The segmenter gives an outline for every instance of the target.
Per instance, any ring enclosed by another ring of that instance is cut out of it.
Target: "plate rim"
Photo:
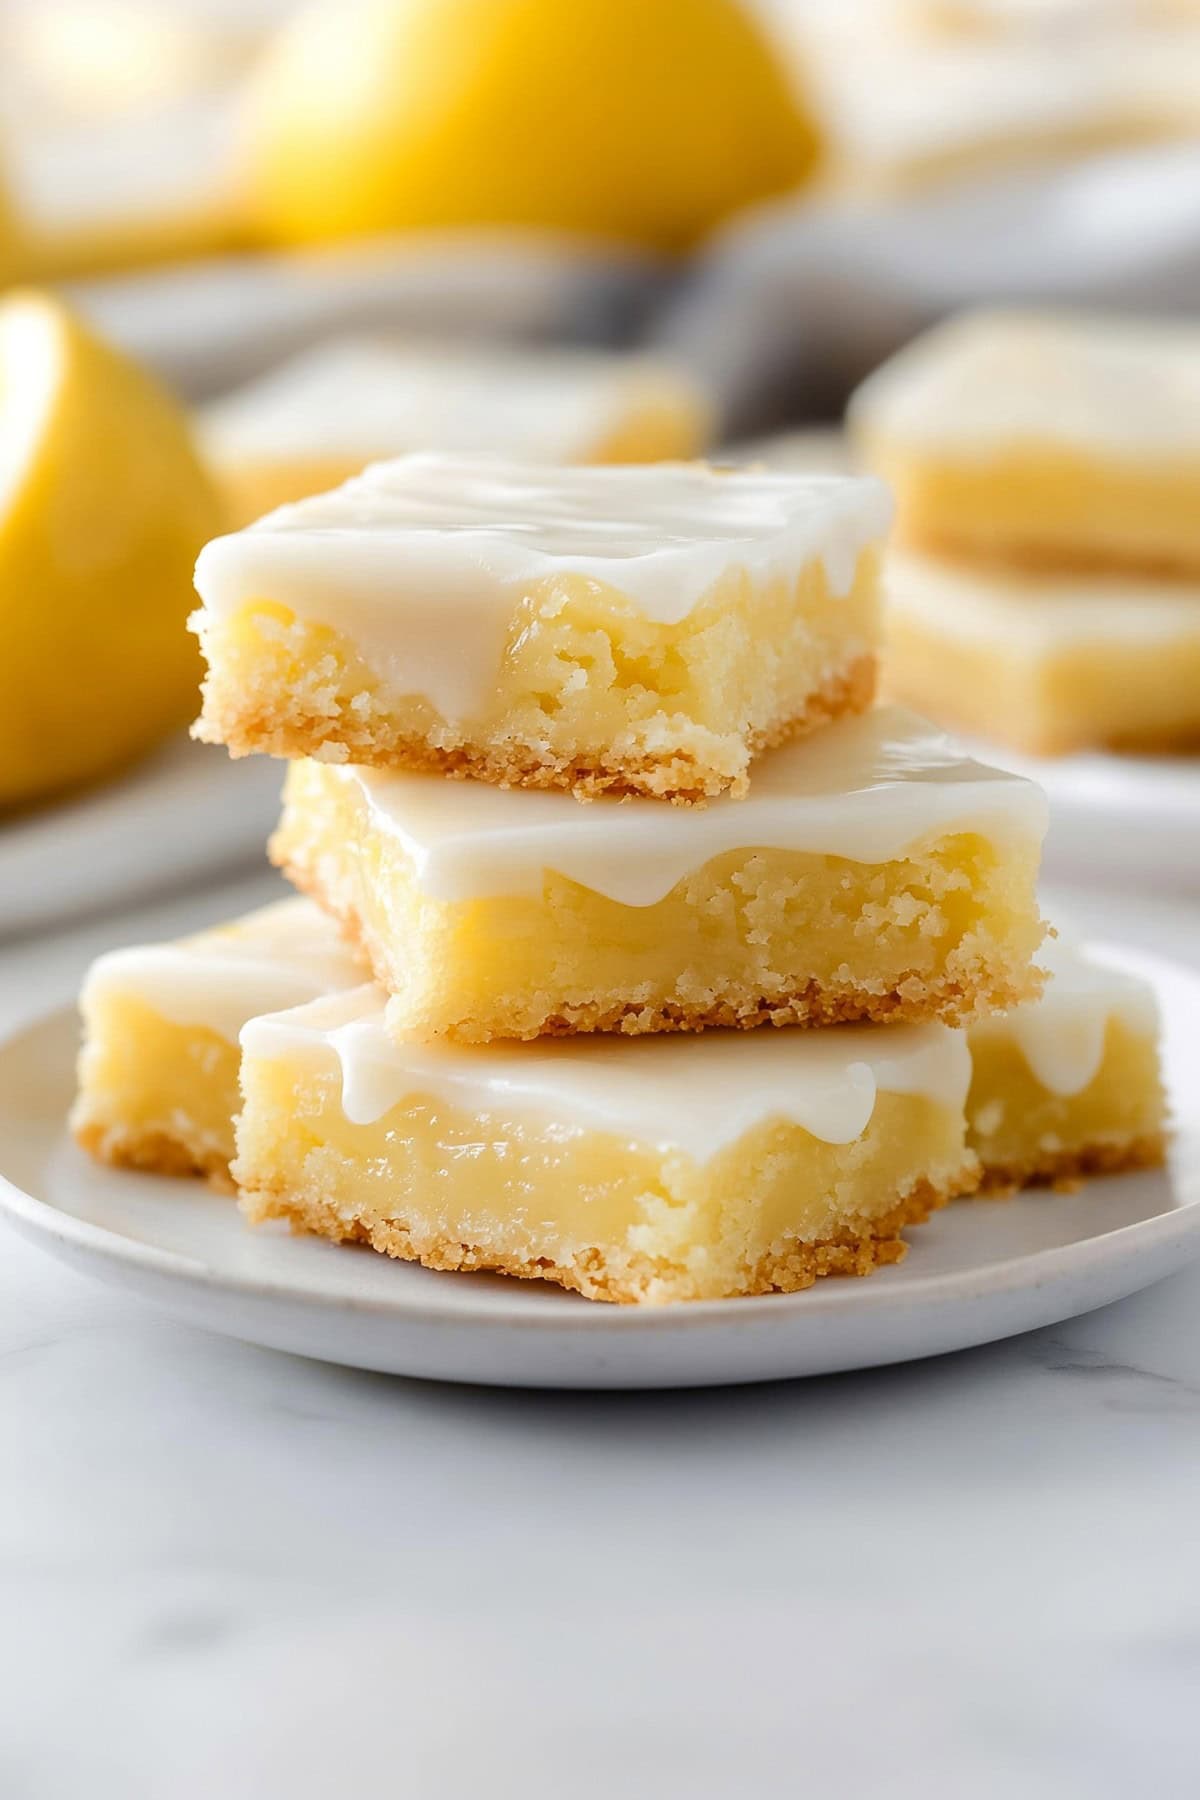
[[[802,1292],[699,1301],[677,1306],[620,1306],[538,1307],[524,1282],[511,1294],[491,1292],[487,1309],[467,1307],[450,1315],[443,1301],[397,1290],[396,1296],[356,1295],[266,1274],[216,1268],[179,1251],[122,1234],[67,1211],[19,1186],[0,1166],[0,1211],[28,1240],[71,1251],[172,1284],[249,1300],[294,1304],[326,1313],[401,1319],[406,1325],[447,1326],[478,1333],[504,1327],[526,1332],[574,1330],[594,1334],[672,1334],[739,1320],[745,1325],[859,1311],[876,1320],[984,1294],[993,1299],[1092,1274],[1122,1260],[1133,1244],[1141,1251],[1157,1252],[1200,1236],[1200,1195],[1166,1211],[1066,1243],[1033,1250],[976,1268],[949,1270],[912,1279],[902,1284],[820,1283]],[[78,1036],[78,1014],[69,1001],[26,1020],[0,1039],[0,1062],[58,1034]],[[1200,1001],[1200,973],[1166,957],[1099,942],[1088,947],[1106,959],[1150,977],[1158,988],[1167,979],[1189,985]],[[993,1201],[967,1199],[959,1205],[989,1205]],[[64,1115],[61,1142],[70,1139]]]

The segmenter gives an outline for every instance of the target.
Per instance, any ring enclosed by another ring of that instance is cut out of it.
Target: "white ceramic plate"
[[[20,1229],[67,1262],[156,1302],[190,1322],[273,1348],[380,1371],[489,1384],[595,1388],[696,1386],[799,1376],[890,1363],[979,1344],[1084,1312],[1151,1284],[1200,1252],[1200,1126],[1191,1102],[1200,1072],[1200,979],[1163,962],[1122,953],[1115,959],[1155,980],[1166,1016],[1168,1076],[1180,1119],[1170,1169],[1099,1180],[1073,1196],[1033,1193],[1008,1202],[962,1202],[914,1233],[906,1262],[863,1281],[827,1281],[802,1294],[658,1309],[617,1308],[589,1303],[550,1287],[486,1276],[434,1273],[351,1249],[243,1226],[232,1202],[197,1185],[95,1168],[69,1140],[63,1123],[71,1092],[77,1026],[67,1010],[54,1014],[0,1046],[0,1208]]]
[[[183,886],[197,876],[214,877],[263,858],[265,840],[277,819],[282,776],[280,763],[260,756],[233,761],[220,749],[194,743],[182,735],[120,777],[0,824],[0,935],[37,928]]]
[[[1058,758],[1024,756],[1004,746],[979,741],[970,743],[971,752],[982,760],[1027,776],[1041,784],[1050,801],[1051,821],[1043,865],[1048,878],[1072,882],[1100,880],[1106,884],[1152,892],[1166,887],[1180,894],[1200,895],[1200,757],[1120,755],[1102,750]]]

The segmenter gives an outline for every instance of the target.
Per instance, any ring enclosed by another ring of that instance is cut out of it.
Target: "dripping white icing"
[[[822,1031],[766,1029],[750,1033],[710,1033],[685,1038],[590,1036],[513,1045],[464,1046],[391,1040],[385,1028],[385,995],[370,985],[285,1012],[248,1021],[240,1037],[245,1055],[258,1059],[337,1060],[345,1115],[352,1124],[372,1125],[403,1102],[420,1097],[503,1118],[528,1115],[559,1128],[596,1130],[659,1148],[681,1150],[702,1163],[766,1119],[786,1118],[831,1145],[853,1142],[868,1128],[878,1092],[919,1095],[953,1112],[963,1108],[970,1076],[965,1034],[940,1025],[838,1027]]]
[[[257,1013],[291,1007],[362,982],[362,968],[340,938],[336,928],[311,901],[296,898],[269,905],[226,925],[174,942],[118,949],[97,959],[90,970],[81,999],[85,1012],[96,1000],[109,997],[135,997],[172,1024],[211,1030],[233,1043],[245,1021]]]
[[[881,539],[891,514],[886,489],[872,480],[733,470],[718,472],[699,464],[582,468],[524,465],[476,456],[418,454],[375,465],[334,491],[279,509],[245,531],[216,539],[201,551],[195,578],[205,609],[195,620],[197,630],[253,601],[274,600],[306,621],[338,630],[398,694],[422,694],[449,720],[469,717],[487,702],[517,605],[535,586],[573,575],[608,587],[651,621],[674,625],[688,616],[726,572],[745,571],[753,581],[796,577],[805,566],[820,560],[835,595],[849,592],[861,552]]]
[[[689,872],[728,851],[759,849],[806,851],[877,863],[899,857],[932,838],[967,830],[1001,841],[1040,840],[1047,819],[1045,798],[1034,783],[972,761],[942,731],[902,708],[882,707],[766,755],[754,765],[748,798],[720,798],[702,809],[672,808],[652,799],[598,800],[583,806],[567,794],[513,790],[422,775],[320,765],[324,780],[351,785],[365,799],[371,827],[399,838],[423,893],[450,902],[502,894],[540,893],[547,868],[630,907],[656,904]]]
[[[1016,1047],[1036,1081],[1048,1092],[1067,1099],[1082,1092],[1096,1078],[1102,1064],[1108,1023],[1118,1017],[1136,1034],[1153,1036],[1157,1029],[1157,1007],[1151,987],[1134,977],[1096,961],[1084,952],[1055,940],[1038,953],[1051,977],[1040,1000],[1018,1007],[1005,1017],[983,1021],[971,1029],[971,1043],[1010,1042]]]

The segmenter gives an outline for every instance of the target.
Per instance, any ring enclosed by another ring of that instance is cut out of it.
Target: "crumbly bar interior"
[[[421,893],[400,840],[373,826],[359,787],[311,761],[289,770],[283,818],[271,845],[272,857],[360,941],[381,984],[393,995],[388,1024],[397,1035],[449,1035],[465,1042],[617,1029],[630,1033],[772,1023],[830,1024],[854,1019],[964,1022],[987,1010],[1005,1009],[1040,992],[1041,974],[1030,964],[1045,933],[1034,897],[1039,844],[996,845],[973,833],[950,836],[895,862],[870,866],[831,856],[770,850],[728,852],[689,875],[659,904],[629,908],[548,870],[540,896],[511,895],[444,904]]]
[[[829,1274],[862,1275],[905,1254],[901,1230],[974,1183],[975,1165],[962,1146],[962,1117],[920,1096],[880,1095],[867,1132],[849,1146],[830,1146],[786,1122],[766,1122],[702,1166],[683,1154],[635,1146],[616,1136],[471,1113],[415,1096],[369,1126],[350,1124],[341,1107],[340,1073],[333,1057],[276,1061],[247,1057],[235,1172],[244,1211],[253,1222],[280,1217],[299,1230],[342,1241],[369,1243],[376,1251],[438,1269],[483,1269],[555,1282],[598,1301],[661,1303],[803,1289]]]
[[[1194,459],[1129,461],[1105,460],[1031,443],[957,458],[864,436],[863,448],[871,468],[891,486],[896,502],[896,541],[918,550],[1035,569],[1109,570],[1126,569],[1146,575],[1195,576],[1200,574],[1200,512],[1194,499],[1200,487],[1200,463]]]
[[[1158,1164],[1164,1156],[1166,1108],[1154,1038],[1133,1031],[1122,1019],[1112,1018],[1107,1025],[1102,1063],[1093,1081],[1077,1095],[1059,1096],[1040,1085],[1018,1048],[1009,1040],[986,1032],[972,1040],[973,1075],[967,1103],[968,1142],[982,1160],[984,1191],[1005,1190],[1038,1182],[1053,1182],[1087,1174]]]
[[[337,629],[300,620],[283,601],[265,596],[218,620],[203,611],[193,617],[209,667],[197,736],[226,744],[235,755],[259,752],[476,776],[503,785],[573,789],[577,794],[643,793],[688,803],[728,791],[745,792],[750,761],[759,751],[838,716],[864,710],[873,699],[878,628],[877,555],[865,552],[848,595],[831,595],[821,563],[814,562],[794,581],[753,582],[744,572],[731,572],[677,625],[651,621],[617,591],[574,575],[537,584],[515,609],[495,687],[478,718],[448,722],[423,698],[409,695]]]
[[[79,1064],[79,1093],[71,1117],[72,1131],[83,1147],[103,1162],[166,1174],[201,1174],[220,1180],[226,1177],[234,1151],[233,1119],[239,1107],[239,1047],[209,1029],[170,1023],[142,1001],[130,996],[110,996],[94,1003]]]

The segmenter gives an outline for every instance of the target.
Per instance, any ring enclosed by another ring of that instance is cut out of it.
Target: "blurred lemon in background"
[[[738,0],[324,0],[287,26],[266,57],[250,98],[247,172],[260,229],[277,242],[297,243],[405,228],[501,224],[564,229],[669,251],[686,249],[729,213],[800,183],[816,157],[816,136],[770,46]]]
[[[0,170],[0,290],[21,273],[24,260],[23,237],[14,208],[6,190],[2,170]]]
[[[108,771],[186,721],[197,706],[198,658],[184,624],[192,602],[192,568],[198,550],[222,525],[215,493],[196,456],[182,412],[152,378],[93,336],[65,306],[50,297],[21,292],[0,303],[0,693],[0,805],[10,806]]]

